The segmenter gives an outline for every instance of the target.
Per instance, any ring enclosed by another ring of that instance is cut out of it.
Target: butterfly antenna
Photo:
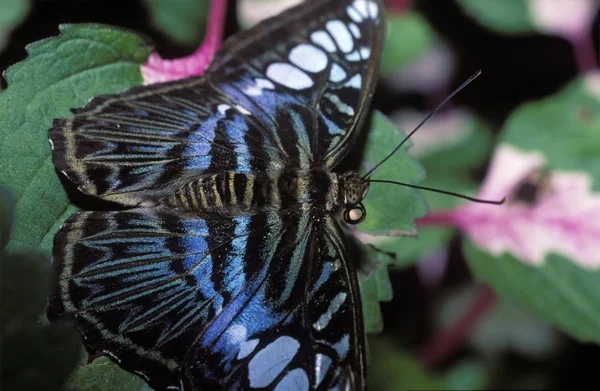
[[[370,180],[369,178],[368,183],[387,183],[392,184],[399,185],[412,188],[440,193],[454,196],[474,202],[480,203],[500,205],[504,203],[507,197],[505,197],[498,201],[494,200],[485,200],[476,198],[453,192],[422,186],[415,185],[402,182],[387,180]]]
[[[435,114],[450,100],[459,92],[481,75],[482,71],[478,70],[477,72],[470,77],[458,87],[449,95],[428,115],[395,147],[389,154],[373,167],[365,174],[362,177],[363,181],[370,176],[373,172],[394,155],[413,134],[428,120]]]

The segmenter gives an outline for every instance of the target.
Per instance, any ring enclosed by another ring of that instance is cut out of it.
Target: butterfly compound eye
[[[349,224],[355,225],[360,223],[364,221],[366,217],[366,210],[361,202],[360,204],[348,206],[344,211],[343,214],[344,221]]]

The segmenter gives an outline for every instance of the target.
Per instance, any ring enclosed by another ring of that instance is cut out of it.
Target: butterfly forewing
[[[298,166],[313,164],[333,167],[352,147],[375,86],[384,31],[383,9],[379,1],[334,1],[308,0],[300,7],[293,8],[251,30],[237,35],[225,44],[209,68],[207,77],[214,86],[246,108],[288,154],[292,164]]]
[[[383,37],[383,6],[379,0],[309,0],[232,38],[222,48],[205,76],[138,88],[117,95],[95,98],[70,120],[56,120],[50,133],[55,165],[84,192],[136,208],[112,212],[82,212],[70,218],[55,237],[53,253],[55,278],[47,315],[53,320],[64,318],[74,321],[89,347],[105,352],[123,367],[144,377],[155,389],[209,389],[218,384],[227,388],[306,389],[362,389],[365,381],[364,337],[357,279],[343,234],[332,214],[340,192],[336,176],[328,171],[351,149],[374,88]]]
[[[226,172],[259,172],[284,168],[284,154],[260,127],[246,119],[246,115],[227,98],[209,87],[203,77],[147,87],[137,87],[119,95],[95,98],[70,120],[56,120],[50,132],[55,166],[77,185],[82,192],[127,205],[133,205],[168,195],[194,177],[203,174]]]

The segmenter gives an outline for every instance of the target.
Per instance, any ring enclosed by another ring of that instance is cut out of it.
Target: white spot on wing
[[[218,104],[217,110],[218,110],[220,114],[224,115],[225,114],[227,110],[231,108],[232,107],[226,104],[220,104],[219,106]]]
[[[300,44],[291,50],[289,56],[289,60],[298,67],[309,72],[320,72],[327,67],[328,60],[327,56],[324,52],[313,45],[307,44]]]
[[[371,1],[365,0],[355,0],[353,4],[356,9],[360,12],[363,17],[375,19],[379,13],[379,9],[378,5]]]
[[[318,352],[315,357],[315,389],[319,386],[322,381],[327,373],[332,361],[330,357],[322,354]]]
[[[248,115],[252,114],[249,112],[251,111],[249,111],[245,108],[240,105],[236,105],[235,108],[243,114]]]
[[[333,82],[339,82],[345,79],[347,75],[343,68],[339,65],[337,63],[333,63],[330,72],[329,80]]]
[[[345,24],[339,20],[332,20],[326,23],[326,27],[329,32],[333,37],[338,46],[343,53],[348,53],[352,50],[354,45],[353,38],[351,34]]]
[[[293,390],[298,391],[309,391],[309,382],[308,377],[305,371],[300,368],[296,368],[288,373],[277,385],[273,391],[289,391]]]
[[[362,78],[360,74],[356,74],[355,76],[351,78],[348,82],[344,84],[344,86],[359,89],[362,87]]]
[[[227,335],[229,339],[230,343],[236,345],[246,340],[247,332],[247,328],[243,325],[232,325],[227,331]]]
[[[356,22],[359,23],[363,21],[363,17],[360,12],[357,11],[354,7],[350,6],[347,7],[347,12],[350,18]]]
[[[54,144],[52,140],[53,139],[49,139],[49,142],[51,146],[51,150],[54,150]]]
[[[240,344],[240,349],[238,353],[237,358],[238,360],[242,359],[246,357],[253,352],[257,345],[258,345],[259,341],[258,339],[250,339],[252,340],[245,341]]]
[[[344,360],[348,353],[349,349],[349,334],[344,334],[344,335],[334,346],[334,348],[338,354],[340,360]]]
[[[262,95],[262,91],[265,89],[273,89],[276,87],[269,80],[260,78],[255,79],[255,85],[253,86],[248,86],[244,91],[247,95],[254,96],[258,96]]]
[[[336,47],[335,44],[331,38],[326,32],[321,30],[311,33],[311,39],[314,43],[319,45],[329,52],[332,53],[336,51]]]
[[[362,47],[360,50],[360,54],[362,59],[368,59],[371,53],[370,48],[366,47]]]
[[[287,336],[282,336],[277,339],[268,345],[256,354],[248,364],[248,368],[249,372],[248,376],[251,388],[267,387],[285,368],[293,358],[297,352],[300,346],[299,342],[294,338]]]
[[[305,73],[299,69],[287,63],[273,63],[267,68],[266,75],[272,80],[289,88],[299,90],[308,88],[313,85],[312,79]]]
[[[347,55],[346,56],[346,60],[353,62],[360,61],[361,59],[359,52],[356,50],[354,50],[354,51]]]
[[[359,28],[356,24],[352,23],[350,23],[349,26],[350,31],[351,31],[353,36],[358,39],[361,38],[361,33]]]
[[[339,292],[334,298],[331,302],[326,312],[322,314],[318,320],[312,326],[318,331],[323,330],[328,324],[334,315],[340,308],[345,301],[347,296],[346,292]]]

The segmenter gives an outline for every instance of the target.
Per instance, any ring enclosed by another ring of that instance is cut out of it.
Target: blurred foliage
[[[51,325],[40,322],[39,318],[45,309],[48,293],[50,275],[49,270],[49,260],[44,256],[33,253],[18,253],[6,252],[3,247],[0,251],[0,267],[2,282],[0,286],[0,346],[2,346],[2,387],[6,390],[60,390],[67,377],[75,368],[81,348],[79,337],[72,327],[64,325]],[[11,223],[11,213],[7,213],[14,204],[12,198],[1,185],[0,202],[1,207],[0,222],[2,229],[2,245],[6,242]]]
[[[32,5],[32,0],[0,0],[0,53],[7,44],[10,36],[11,31],[15,29],[26,17]]]
[[[531,32],[536,31],[530,18],[528,6],[526,0],[512,0],[508,1],[504,0],[457,0],[457,2],[469,16],[471,16],[474,20],[487,28],[491,28],[504,33],[518,33]]]
[[[370,371],[368,379],[368,389],[383,391],[414,390],[442,390],[446,389],[442,379],[426,371],[411,355],[400,348],[395,340],[386,336],[373,336],[368,339],[369,355],[369,365]]]
[[[428,49],[432,46],[435,38],[435,34],[426,19],[418,13],[413,11],[409,11],[398,14],[389,13],[388,18],[386,36],[380,70],[383,75],[399,69],[412,63]]]
[[[201,41],[204,34],[209,8],[209,1],[187,0],[142,0],[149,12],[151,22],[155,28],[162,32],[172,39],[176,43],[189,46],[198,45]]]

